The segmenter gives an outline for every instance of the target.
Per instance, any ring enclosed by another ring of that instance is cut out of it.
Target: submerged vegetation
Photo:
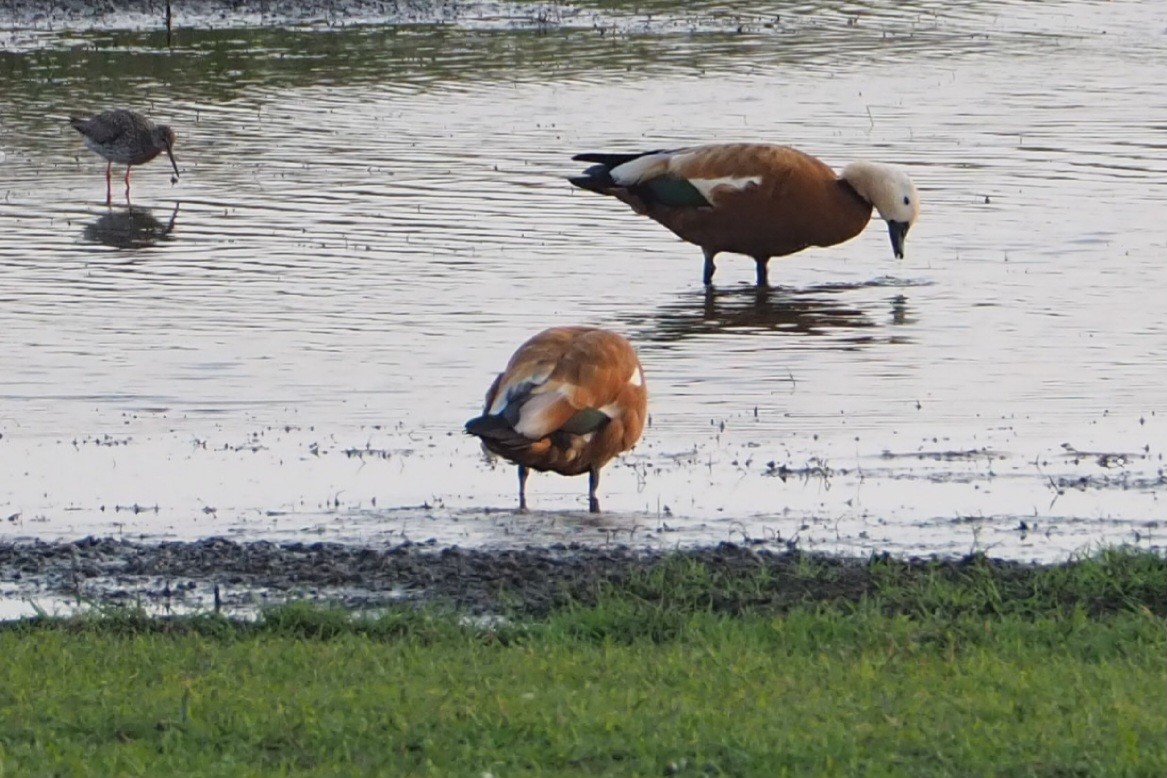
[[[981,558],[932,567],[876,558],[865,566],[867,592],[856,598],[840,567],[813,556],[796,559],[797,576],[777,577],[762,569],[724,568],[678,556],[594,589],[592,597],[567,599],[539,616],[501,602],[495,617],[471,617],[447,606],[401,606],[373,613],[298,604],[275,608],[248,622],[210,614],[156,619],[134,610],[104,610],[66,619],[42,617],[7,624],[0,634],[0,770],[6,774],[117,775],[315,775],[412,774],[455,775],[1162,775],[1167,769],[1165,686],[1167,561],[1155,554],[1111,550],[1089,559],[1052,567],[997,566]]]

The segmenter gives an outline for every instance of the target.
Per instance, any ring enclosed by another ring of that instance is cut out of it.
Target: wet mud
[[[289,26],[318,23],[330,25],[379,22],[398,23],[435,22],[453,20],[477,4],[447,0],[311,0],[293,3],[274,3],[269,0],[145,0],[53,0],[49,2],[34,0],[8,0],[0,6],[0,22],[24,28],[41,28],[70,27],[136,29],[166,28],[168,12],[172,26],[224,27],[237,26]],[[551,21],[537,7],[531,7],[530,14],[533,20],[545,24]]]
[[[159,612],[190,612],[220,609],[237,614],[290,601],[312,601],[356,608],[376,608],[405,602],[451,607],[463,613],[541,616],[570,603],[592,604],[609,587],[626,590],[653,579],[654,572],[672,576],[696,569],[708,584],[708,608],[729,614],[747,609],[779,613],[806,602],[855,603],[872,594],[891,578],[925,575],[934,579],[967,576],[971,568],[990,573],[1003,591],[1016,586],[1023,593],[1035,575],[1049,566],[971,555],[958,559],[897,559],[883,555],[860,559],[797,551],[777,551],[724,542],[715,546],[666,552],[641,550],[620,546],[597,548],[566,544],[510,550],[476,550],[409,542],[384,549],[323,542],[309,543],[237,542],[223,538],[145,545],[122,540],[89,538],[67,543],[38,542],[0,545],[0,586],[23,588],[32,603],[37,594],[85,607],[131,605]],[[1156,612],[1167,613],[1167,591],[1162,591],[1155,604]],[[1107,611],[1111,606],[1103,601],[1087,604],[1089,610]]]

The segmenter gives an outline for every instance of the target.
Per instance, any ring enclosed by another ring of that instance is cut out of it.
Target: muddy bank
[[[665,555],[622,547],[599,549],[571,543],[514,550],[485,551],[408,542],[388,548],[366,548],[327,542],[306,543],[236,542],[221,538],[147,545],[112,539],[87,538],[71,543],[32,543],[0,546],[0,580],[94,603],[133,602],[198,607],[213,605],[216,587],[223,602],[234,607],[297,598],[339,602],[351,607],[369,607],[405,599],[444,603],[469,612],[495,612],[504,609],[540,615],[569,600],[592,600],[605,582],[618,584],[658,563]],[[793,564],[793,556],[760,555],[741,547],[725,544],[714,548],[681,552],[684,557],[707,563],[725,571],[743,571],[762,563],[781,568]]]
[[[293,3],[276,3],[269,0],[173,0],[169,4],[171,24],[175,27],[191,26],[204,27],[267,25],[282,26],[315,23],[337,24],[382,22],[397,23],[453,21],[468,12],[480,12],[483,4],[475,2],[456,2],[452,0],[310,0]],[[4,0],[0,5],[0,25],[25,28],[88,27],[99,29],[166,29],[168,3],[164,0],[54,0],[48,3],[37,0]],[[532,18],[539,18],[539,9],[533,5],[530,12]],[[508,14],[516,10],[508,7]]]
[[[89,604],[131,603],[187,609],[212,608],[218,597],[225,607],[248,607],[299,599],[341,603],[350,607],[372,607],[405,600],[449,605],[468,613],[516,613],[539,616],[569,602],[592,603],[606,586],[644,590],[646,598],[669,587],[662,576],[692,590],[695,581],[712,609],[731,613],[746,609],[780,612],[805,602],[857,602],[894,582],[933,579],[963,580],[972,575],[991,575],[1001,596],[1031,597],[1036,579],[1052,569],[1072,567],[1076,562],[1050,566],[995,560],[980,555],[948,560],[875,558],[853,559],[793,551],[778,552],[732,544],[664,553],[619,547],[599,548],[571,545],[491,551],[407,543],[383,549],[328,543],[235,542],[223,538],[145,545],[114,539],[88,538],[70,543],[25,543],[0,545],[0,583],[34,597],[36,591]],[[1114,592],[1080,603],[1094,613],[1128,606],[1130,593]],[[1138,598],[1156,613],[1167,614],[1167,585]]]

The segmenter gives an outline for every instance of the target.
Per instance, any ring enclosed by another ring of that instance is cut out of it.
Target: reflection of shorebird
[[[176,203],[168,223],[164,226],[148,209],[131,206],[122,211],[110,210],[84,229],[85,240],[118,248],[143,248],[151,246],[167,236],[173,231],[180,203]]]
[[[600,469],[615,456],[634,447],[646,422],[647,392],[642,369],[632,345],[617,333],[589,327],[555,327],[536,335],[521,346],[487,392],[483,414],[466,422],[466,432],[480,437],[485,448],[519,465],[519,510],[526,510],[525,485],[529,469],[555,472],[568,476],[589,473],[589,511],[599,512],[597,493]]]
[[[904,240],[919,211],[918,193],[908,174],[899,168],[871,162],[853,162],[838,175],[819,159],[787,146],[756,143],[735,143],[627,154],[587,153],[576,155],[575,160],[597,163],[569,181],[578,187],[618,198],[637,212],[658,222],[684,240],[702,247],[704,254],[704,284],[712,284],[715,256],[721,252],[742,253],[755,259],[757,286],[768,284],[767,266],[770,258],[792,254],[812,246],[833,246],[855,237],[870,220],[873,206],[887,223],[895,257],[902,257]]]
[[[146,163],[165,151],[174,167],[173,184],[180,174],[173,153],[173,147],[176,138],[173,130],[168,125],[156,125],[140,113],[124,109],[117,109],[98,114],[89,118],[70,118],[70,125],[85,137],[86,146],[108,161],[106,174],[107,186],[107,205],[112,203],[111,175],[113,162],[127,166],[125,180],[127,203],[130,195],[130,173],[132,166]]]

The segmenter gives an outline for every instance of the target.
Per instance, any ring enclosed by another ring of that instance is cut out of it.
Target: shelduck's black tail
[[[581,153],[573,156],[572,160],[579,161],[597,163],[610,169],[617,166],[634,160],[647,155],[661,153],[662,150],[655,151],[628,153],[609,153],[597,152]]]
[[[501,414],[485,415],[471,419],[465,423],[465,431],[480,438],[491,450],[504,456],[516,456],[520,454],[531,446],[532,440],[515,431],[510,422]]]
[[[569,182],[580,188],[599,193],[605,194],[616,185],[612,178],[610,173],[613,168],[647,155],[660,153],[664,150],[656,150],[647,152],[627,153],[611,153],[595,152],[583,153],[573,156],[573,160],[577,161],[597,163],[583,171],[583,175],[568,177]]]

